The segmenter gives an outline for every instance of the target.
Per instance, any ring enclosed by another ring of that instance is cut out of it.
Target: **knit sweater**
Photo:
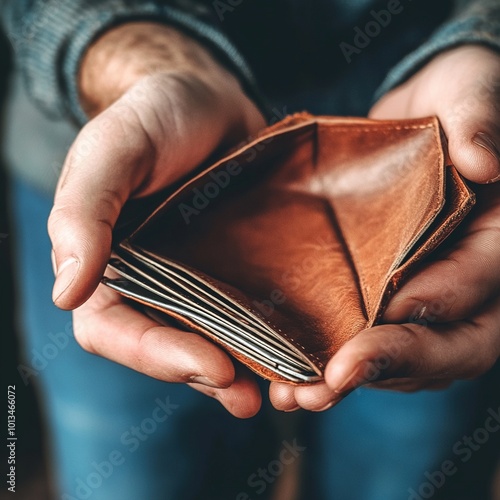
[[[244,89],[269,118],[304,109],[316,113],[346,115],[366,115],[371,105],[383,94],[406,80],[436,54],[462,44],[481,44],[500,51],[500,0],[278,0],[23,0],[4,0],[0,11],[5,30],[13,46],[15,65],[7,114],[6,132],[3,148],[11,171],[50,193],[54,188],[65,153],[79,128],[87,119],[78,99],[77,75],[82,57],[90,43],[101,33],[112,26],[131,21],[149,20],[173,26],[196,38],[239,78]]]

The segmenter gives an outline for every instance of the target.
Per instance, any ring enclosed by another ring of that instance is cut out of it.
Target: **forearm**
[[[449,20],[439,27],[431,37],[415,51],[409,54],[397,65],[390,71],[386,79],[376,92],[375,99],[379,98],[408,79],[438,54],[459,46],[473,44],[485,46],[500,53],[500,5],[497,0],[455,0],[455,13]]]
[[[160,25],[173,27],[207,48],[214,57],[237,78],[247,95],[265,109],[254,82],[252,74],[244,59],[238,50],[213,21],[213,10],[194,0],[188,4],[177,0],[2,0],[0,8],[0,13],[8,35],[15,50],[15,62],[25,81],[28,94],[40,109],[53,118],[70,118],[83,125],[88,119],[87,113],[82,109],[77,75],[81,73],[82,59],[89,51],[89,47],[104,33],[110,33],[122,26],[135,22],[155,21]],[[119,70],[116,76],[120,76],[123,70]]]
[[[136,22],[121,25],[106,32],[91,45],[83,58],[79,74],[79,93],[82,106],[89,117],[94,116],[114,102],[142,78],[160,73],[173,73],[196,77],[208,83],[225,79],[227,84],[238,85],[236,78],[216,61],[210,53],[197,41],[173,28],[161,24],[146,22]]]

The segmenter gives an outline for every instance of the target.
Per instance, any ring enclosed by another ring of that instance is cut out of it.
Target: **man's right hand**
[[[113,29],[103,35],[91,46],[83,60],[80,75],[80,87],[83,106],[92,118],[81,131],[68,153],[59,181],[54,204],[49,220],[49,232],[53,246],[53,259],[56,277],[53,293],[54,304],[64,309],[74,309],[74,336],[84,349],[161,380],[187,383],[202,392],[216,398],[234,415],[242,418],[252,416],[260,407],[261,397],[253,376],[244,368],[234,366],[227,354],[201,336],[164,326],[128,306],[115,292],[99,284],[110,256],[112,231],[122,207],[129,198],[148,195],[169,185],[198,165],[216,149],[241,141],[264,126],[265,121],[256,107],[243,92],[237,79],[213,59],[209,53],[195,41],[170,28],[155,23],[130,23]]]

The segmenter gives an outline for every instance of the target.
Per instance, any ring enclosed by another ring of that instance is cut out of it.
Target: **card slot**
[[[186,273],[180,268],[176,268],[175,276],[188,286],[193,288],[200,292],[209,296],[222,307],[242,316],[242,321],[246,323],[249,321],[255,321],[255,318],[245,309],[238,304],[231,301],[222,294],[215,295],[213,290],[191,274]],[[169,262],[159,262],[152,256],[146,253],[141,252],[132,247],[127,247],[128,254],[147,265],[152,266],[161,273],[164,274],[168,272],[173,273],[172,269],[168,268]],[[268,324],[259,324],[255,325],[263,330],[273,332],[269,329]],[[127,255],[123,253],[118,253],[119,256],[126,259]],[[197,279],[196,283],[193,282],[193,278]]]
[[[130,265],[116,259],[111,259],[108,266],[121,276],[128,279],[135,284],[166,299],[177,301],[177,303],[184,304],[189,310],[189,308],[201,314],[205,314],[213,319],[229,326],[233,327],[233,323],[222,317],[214,315],[210,308],[207,308],[207,304],[202,302],[198,297],[191,297],[178,293],[171,287],[162,287],[158,286],[158,282],[152,276],[142,273]],[[145,279],[152,284],[149,284],[144,281]]]
[[[104,283],[108,286],[128,297],[138,300],[165,310],[169,310],[185,317],[202,328],[208,330],[230,348],[267,368],[280,376],[284,376],[294,382],[306,382],[318,380],[318,375],[314,372],[302,370],[298,370],[293,366],[289,366],[280,359],[275,359],[273,355],[268,351],[256,345],[248,339],[242,338],[236,335],[230,330],[226,330],[222,328],[216,323],[202,316],[187,310],[184,306],[180,306],[167,299],[158,300],[162,298],[153,292],[148,292],[142,285],[138,285],[125,278],[113,279],[104,278]]]
[[[266,340],[272,341],[281,348],[286,345],[290,353],[293,353],[295,359],[300,360],[307,363],[308,369],[318,370],[301,351],[294,345],[281,336],[259,317],[249,310],[245,309],[242,305],[235,301],[231,301],[226,297],[218,289],[208,286],[199,275],[182,267],[177,263],[164,259],[158,261],[155,256],[134,247],[127,246],[122,248],[122,252],[117,252],[118,255],[126,259],[128,255],[132,254],[136,259],[142,262],[151,264],[162,276],[168,277],[174,273],[175,277],[179,279],[189,287],[193,287],[197,292],[201,293],[220,304],[224,307],[231,306],[231,310],[236,314],[240,311],[245,314],[245,318],[244,323],[248,326],[255,327],[264,334]],[[164,273],[170,273],[168,276]]]
[[[276,346],[284,353],[283,349],[286,349],[286,354],[299,362],[305,363],[308,369],[316,370],[315,366],[311,364],[308,358],[304,356],[302,352],[275,331],[258,317],[252,315],[249,310],[248,320],[242,318],[238,311],[246,311],[242,308],[238,310],[231,309],[231,312],[238,316],[240,322],[241,321],[257,335]],[[166,263],[164,268],[157,268],[160,272],[163,271],[170,273],[170,280],[173,276],[181,278],[186,285],[191,285],[197,290],[203,293],[200,288],[195,285],[198,284],[204,286],[203,282],[197,281],[196,283],[191,280],[198,280],[197,274],[190,274],[186,273],[187,278],[183,278],[178,272],[182,270],[174,266],[171,270]],[[212,288],[206,287],[208,298],[215,300],[223,295],[214,295],[218,290]],[[234,306],[241,306],[235,301]],[[217,313],[220,310],[216,308]]]
[[[256,341],[262,346],[272,351],[278,359],[284,358],[290,363],[299,368],[309,370],[311,369],[310,365],[291,351],[286,344],[276,342],[275,340],[254,330],[250,325],[245,325],[249,328],[249,332],[244,330],[240,325],[237,319],[219,309],[215,309],[201,297],[192,295],[189,291],[184,290],[189,296],[177,292],[162,281],[155,280],[152,276],[136,267],[132,264],[121,261],[117,259],[112,259],[109,264],[111,268],[121,275],[133,281],[134,283],[160,295],[164,298],[170,300],[176,300],[179,305],[188,305],[194,309],[199,313],[208,315],[212,320],[220,322],[227,328],[231,328],[242,335],[246,336],[250,335],[257,336]],[[145,278],[156,286],[149,286],[144,283]],[[162,291],[173,294],[174,298],[167,296]],[[202,304],[198,303],[192,299],[198,299]],[[134,270],[139,275],[134,277]],[[123,269],[124,265],[129,269]],[[164,276],[164,280],[169,278]]]
[[[468,187],[455,169],[450,167],[446,167],[444,204],[441,210],[432,222],[427,228],[423,228],[423,232],[420,236],[414,243],[411,250],[399,264],[398,271],[408,264],[411,265],[417,260],[419,260],[436,248],[446,237],[450,235],[455,228],[471,209],[475,202],[475,195]]]

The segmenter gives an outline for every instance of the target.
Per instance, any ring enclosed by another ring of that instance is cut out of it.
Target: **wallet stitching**
[[[319,119],[304,120],[304,122],[294,123],[289,126],[261,136],[258,136],[244,146],[231,152],[223,159],[218,161],[210,167],[200,172],[191,179],[171,193],[164,202],[160,204],[144,222],[132,232],[129,239],[133,239],[152,218],[166,207],[179,195],[186,189],[194,184],[198,180],[206,176],[215,169],[227,162],[242,155],[248,150],[264,140],[271,138],[277,137],[298,131],[303,128],[313,125],[317,126],[319,123],[331,126],[340,131],[351,131],[353,130],[367,132],[382,130],[406,130],[430,128],[434,127],[434,123],[430,123],[423,125],[407,125],[403,126],[391,124],[372,126],[361,125],[357,124],[340,126],[320,117]]]
[[[189,179],[168,195],[167,199],[162,202],[150,215],[147,219],[134,230],[128,239],[133,239],[136,235],[140,233],[144,226],[159,213],[168,208],[171,203],[185,192],[189,187],[195,186],[197,181],[207,177],[212,172],[220,168],[225,164],[245,154],[251,148],[267,139],[281,137],[296,132],[300,133],[308,130],[307,127],[314,127],[318,124],[316,120],[312,119],[303,122],[295,123],[283,128],[270,133],[259,135],[246,144],[230,152],[225,156],[210,166],[197,173],[194,177]]]
[[[307,354],[307,349],[301,344],[284,332],[277,326],[252,308],[249,308],[248,306],[226,289],[221,289],[220,284],[208,275],[202,274],[193,268],[189,268],[189,272],[196,275],[204,281],[205,281],[214,287],[218,292],[226,295],[245,309],[282,335],[293,346],[302,350],[302,354],[309,358],[313,359],[322,370],[325,365],[318,357],[313,354]]]
[[[332,124],[336,131],[350,131],[354,130],[358,131],[369,132],[384,130],[413,130],[420,129],[433,128],[434,126],[433,124],[408,126],[392,126],[390,125],[374,127],[370,127],[362,126],[362,127],[354,125],[352,126],[346,126],[340,127]]]

